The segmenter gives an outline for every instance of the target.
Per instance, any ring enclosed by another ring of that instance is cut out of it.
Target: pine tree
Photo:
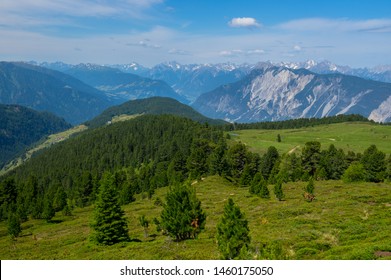
[[[284,196],[282,188],[282,183],[281,181],[277,181],[277,182],[274,187],[274,193],[276,197],[279,201],[283,200]]]
[[[306,201],[310,202],[315,198],[314,193],[314,191],[315,187],[313,178],[311,177],[308,183],[304,188],[304,193],[303,195]]]
[[[250,185],[249,192],[252,194],[258,195],[260,192],[260,182],[264,180],[262,174],[259,172],[257,172],[252,180]]]
[[[270,146],[267,151],[265,155],[263,156],[261,166],[261,170],[262,174],[266,181],[267,180],[268,180],[270,175],[271,175],[273,168],[278,160],[279,160],[279,154],[277,150],[274,146]]]
[[[260,191],[259,195],[263,198],[270,198],[270,194],[267,184],[268,183],[264,180],[260,182]]]
[[[220,221],[217,226],[217,235],[218,247],[221,254],[222,259],[236,259],[240,257],[241,253],[249,248],[250,242],[248,223],[241,211],[239,207],[235,205],[233,200],[230,197],[224,208],[224,213]]]
[[[45,196],[45,197],[42,215],[41,217],[44,219],[48,222],[55,216],[55,211],[53,207],[53,205],[51,199],[47,196]]]
[[[129,241],[128,228],[124,211],[122,210],[118,200],[118,195],[115,183],[115,179],[113,175],[106,173],[101,180],[100,191],[96,202],[94,220],[92,227],[95,230],[93,238],[98,244],[111,245],[120,242]]]
[[[311,141],[306,143],[302,150],[302,161],[303,171],[309,174],[309,176],[314,176],[316,171],[318,168],[320,163],[321,155],[321,143],[316,141]]]
[[[206,216],[201,207],[201,202],[196,198],[195,190],[185,185],[177,185],[170,190],[166,197],[166,203],[164,204],[164,208],[161,214],[161,225],[164,230],[177,241],[193,238],[196,238],[200,231],[204,229],[206,218]]]
[[[364,167],[366,171],[367,177],[367,181],[374,182],[380,182],[384,180],[386,172],[387,167],[386,166],[386,156],[383,151],[379,151],[375,145],[371,145],[370,147],[365,150],[362,157],[360,161]]]
[[[15,214],[14,213],[10,213],[8,219],[8,231],[9,235],[13,238],[18,237],[21,232],[21,225],[19,217]]]

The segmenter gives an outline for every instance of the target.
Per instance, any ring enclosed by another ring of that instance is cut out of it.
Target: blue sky
[[[391,64],[391,1],[380,0],[364,1],[331,0],[327,1],[278,1],[244,0],[240,1],[228,0],[222,1],[202,0],[194,1],[171,0],[0,0],[0,60],[10,60],[63,61],[69,63],[87,62],[105,64],[137,62],[148,67],[166,61],[177,61],[181,63],[216,63],[223,62],[246,63],[256,63],[260,61],[286,62],[304,61],[310,59],[331,61],[338,64],[360,67],[370,67],[383,64]]]

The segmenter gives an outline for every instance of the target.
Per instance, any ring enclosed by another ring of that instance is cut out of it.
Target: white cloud
[[[220,52],[219,54],[220,56],[229,57],[236,57],[244,53],[243,52],[243,51],[238,49],[236,50],[225,50]]]
[[[246,54],[251,55],[261,55],[265,54],[265,51],[261,49],[255,49],[253,50],[248,50],[246,53]]]
[[[151,44],[149,39],[147,39],[139,41],[138,45],[146,48],[152,48],[156,49],[161,48],[161,46],[156,44]]]
[[[17,28],[26,27],[31,27],[31,24],[44,26],[58,23],[62,25],[71,25],[74,18],[81,18],[85,17],[90,18],[115,17],[123,16],[138,19],[145,19],[147,16],[145,12],[154,5],[162,3],[163,0],[74,0],[17,0],[1,0],[0,7],[0,25]]]
[[[173,48],[169,50],[168,53],[174,55],[191,55],[191,53],[187,51],[179,49]]]
[[[228,23],[229,26],[234,27],[240,27],[253,28],[257,28],[261,27],[261,24],[257,22],[258,21],[254,18],[248,17],[243,17],[241,18],[234,18],[230,21]]]
[[[302,49],[302,47],[298,45],[294,45],[293,48],[294,51],[301,51]]]

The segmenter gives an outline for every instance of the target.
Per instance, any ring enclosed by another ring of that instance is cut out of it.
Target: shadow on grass
[[[59,219],[52,219],[54,220],[46,221],[50,224],[59,224],[63,222],[65,220]]]

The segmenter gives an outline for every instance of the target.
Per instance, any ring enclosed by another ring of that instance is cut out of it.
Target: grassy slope
[[[247,188],[238,188],[220,177],[214,176],[195,184],[198,196],[207,215],[206,229],[197,240],[189,240],[177,243],[172,241],[168,237],[156,232],[156,226],[150,222],[149,237],[144,237],[143,230],[138,221],[138,216],[145,215],[151,222],[154,217],[159,217],[162,207],[154,205],[155,198],[149,200],[138,197],[136,201],[125,207],[132,242],[110,246],[99,246],[92,244],[89,240],[90,229],[89,225],[93,216],[92,207],[74,210],[74,217],[64,217],[61,213],[57,213],[53,224],[44,221],[30,220],[23,224],[22,236],[12,242],[7,235],[5,222],[0,222],[0,259],[215,259],[219,258],[215,236],[217,224],[223,212],[223,206],[228,197],[232,197],[245,214],[249,222],[252,245],[256,247],[265,242],[281,239],[291,259],[372,259],[375,251],[391,251],[391,186],[387,184],[346,184],[337,181],[317,182],[315,192],[317,196],[315,202],[307,203],[302,197],[302,189],[305,183],[291,183],[283,185],[287,200],[280,202],[273,197],[269,200],[249,195]],[[167,189],[158,189],[155,197],[159,197],[163,200]]]
[[[327,149],[330,144],[334,144],[338,148],[343,148],[345,152],[349,150],[361,153],[372,144],[375,144],[379,149],[387,154],[391,154],[391,126],[384,126],[367,123],[353,123],[347,123],[324,125],[298,129],[272,130],[246,130],[236,131],[232,133],[234,139],[239,140],[251,147],[252,151],[264,153],[269,146],[275,146],[281,154],[295,149],[301,149],[306,142],[311,141],[319,141],[322,145],[322,149]],[[277,143],[277,134],[281,134],[282,142]]]

